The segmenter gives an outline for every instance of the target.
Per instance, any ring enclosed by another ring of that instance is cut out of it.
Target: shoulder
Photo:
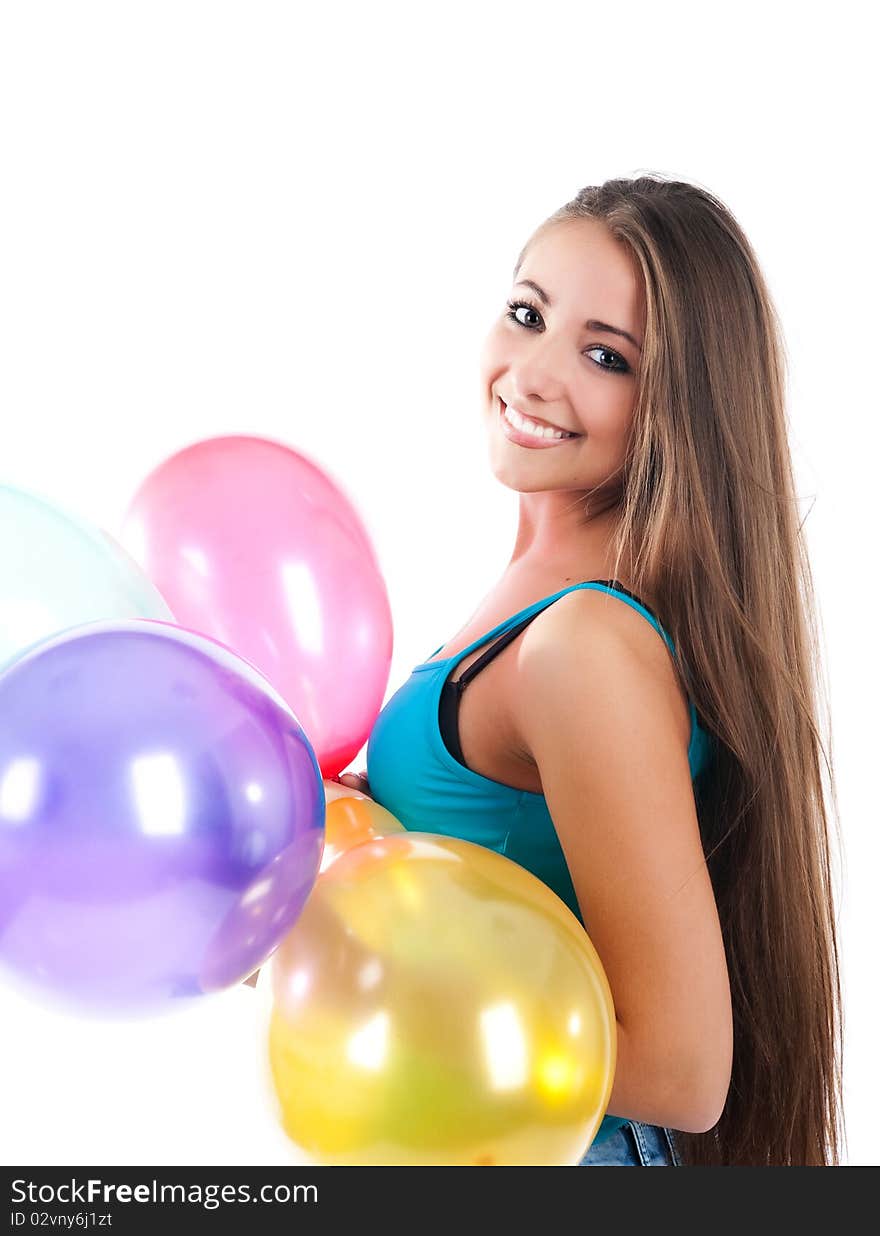
[[[516,719],[522,743],[537,762],[535,747],[540,745],[540,734],[535,733],[536,725],[548,730],[551,741],[558,737],[556,728],[575,716],[583,726],[591,722],[613,740],[616,729],[620,740],[654,734],[661,746],[683,747],[685,758],[690,735],[690,717],[688,699],[665,638],[642,612],[618,597],[598,589],[576,589],[549,605],[523,633],[517,657]]]

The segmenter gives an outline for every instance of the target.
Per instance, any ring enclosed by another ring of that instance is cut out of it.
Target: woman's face
[[[611,479],[611,488],[619,487],[632,418],[645,322],[644,297],[640,273],[627,249],[597,221],[579,219],[556,224],[533,240],[519,270],[508,300],[486,340],[481,354],[480,373],[488,423],[490,463],[500,482],[521,493],[551,490],[592,490]],[[578,435],[548,445],[523,445],[509,437],[503,414],[506,405],[524,415]]]

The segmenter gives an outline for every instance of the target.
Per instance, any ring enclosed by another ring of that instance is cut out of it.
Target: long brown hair
[[[620,518],[614,543],[617,565],[626,561],[635,591],[655,596],[664,625],[675,643],[678,670],[714,747],[714,761],[694,786],[703,847],[721,921],[733,1002],[734,1048],[732,1078],[723,1115],[710,1133],[676,1136],[688,1165],[837,1165],[843,1136],[841,1092],[842,1008],[823,757],[828,776],[827,797],[839,820],[812,576],[798,512],[786,420],[787,361],[779,319],[754,253],[739,224],[717,198],[696,184],[647,175],[586,187],[540,225],[534,236],[563,221],[585,218],[599,220],[630,250],[645,280],[646,328],[629,450],[619,489]],[[826,750],[816,721],[820,687],[825,700]],[[515,278],[531,240],[518,256]]]

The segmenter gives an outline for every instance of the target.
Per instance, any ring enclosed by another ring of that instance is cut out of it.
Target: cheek
[[[579,419],[585,431],[595,442],[604,444],[610,449],[625,445],[632,424],[633,396],[631,389],[607,389],[609,383],[604,383],[586,392],[579,400]]]
[[[491,329],[485,338],[479,355],[479,369],[481,379],[484,385],[491,383],[509,360],[510,344],[499,324]]]

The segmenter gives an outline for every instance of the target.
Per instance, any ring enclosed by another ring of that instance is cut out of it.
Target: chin
[[[499,483],[513,492],[524,494],[544,492],[554,492],[558,487],[543,485],[539,482],[526,482],[517,472],[517,468],[511,468],[506,461],[503,465],[490,464],[492,474]]]

